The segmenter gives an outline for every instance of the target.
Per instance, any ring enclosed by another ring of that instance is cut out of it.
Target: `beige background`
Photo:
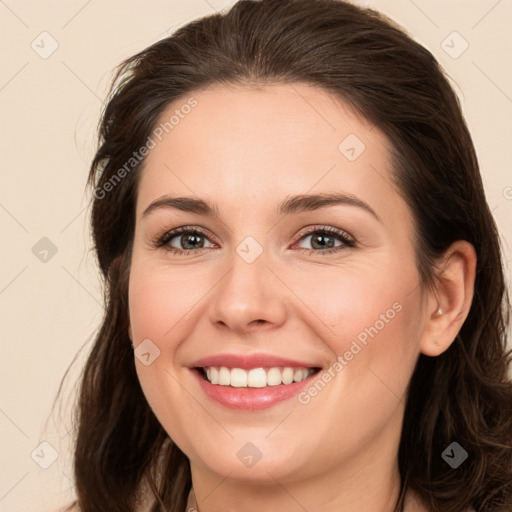
[[[95,130],[112,71],[120,61],[161,38],[186,21],[229,7],[233,3],[222,0],[166,0],[143,2],[85,0],[55,1],[0,0],[0,40],[3,58],[0,73],[0,107],[2,115],[2,136],[0,140],[0,220],[2,243],[0,274],[0,303],[2,336],[0,420],[2,462],[0,466],[0,511],[53,511],[72,497],[72,474],[67,433],[69,426],[68,411],[73,384],[90,344],[86,345],[66,382],[62,411],[50,416],[52,403],[64,373],[81,346],[89,341],[101,319],[101,289],[89,242],[86,195],[84,185],[95,142]],[[502,234],[506,259],[510,262],[512,233],[512,141],[511,0],[375,0],[360,2],[389,14],[438,57],[458,91],[478,152],[488,200]],[[58,251],[43,263],[31,250],[42,237],[50,239]],[[454,59],[466,44],[467,50]],[[55,53],[47,54],[58,43]]]

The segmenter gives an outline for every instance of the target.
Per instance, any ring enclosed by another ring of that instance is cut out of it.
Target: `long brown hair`
[[[402,488],[396,511],[403,510],[406,491],[415,491],[433,512],[460,512],[472,505],[477,511],[510,512],[512,508],[512,385],[508,372],[511,355],[507,351],[506,332],[510,319],[510,307],[502,265],[498,232],[486,201],[474,147],[456,96],[432,54],[381,14],[338,0],[240,0],[226,13],[199,18],[120,64],[117,68],[99,127],[98,149],[90,167],[89,183],[93,190],[91,222],[95,249],[105,284],[105,314],[81,377],[76,412],[76,445],[74,458],[77,504],[83,512],[128,512],[138,510],[143,489],[152,493],[152,511],[183,512],[191,485],[189,460],[167,435],[150,408],[138,383],[128,332],[127,295],[138,179],[143,161],[131,162],[132,153],[145,144],[166,106],[212,84],[311,83],[339,97],[384,131],[392,144],[394,182],[414,215],[416,262],[425,288],[435,282],[435,260],[456,240],[468,240],[474,247],[478,258],[474,299],[468,316],[452,346],[439,357],[420,356],[410,383],[398,459]],[[455,440],[468,452],[468,459],[455,470],[442,460],[441,453]],[[111,181],[120,168],[126,169],[121,180]]]

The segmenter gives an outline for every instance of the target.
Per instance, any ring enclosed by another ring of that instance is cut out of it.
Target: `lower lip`
[[[263,388],[240,388],[229,386],[215,385],[204,379],[200,370],[194,368],[192,372],[205,394],[214,400],[228,407],[236,409],[247,409],[251,410],[268,408],[279,402],[286,400],[296,395],[317,376],[318,372],[312,374],[302,381],[285,385],[267,386]]]

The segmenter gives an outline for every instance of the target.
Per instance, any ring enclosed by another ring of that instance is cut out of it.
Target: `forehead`
[[[376,204],[376,209],[385,209],[391,200],[400,200],[391,183],[391,166],[388,140],[379,129],[357,114],[343,101],[321,88],[304,84],[276,84],[262,87],[216,85],[193,92],[168,106],[162,114],[153,132],[154,147],[146,158],[139,186],[137,208],[139,214],[148,203],[165,194],[198,196],[211,199],[217,204],[240,208],[280,202],[285,195],[339,191],[360,196]]]

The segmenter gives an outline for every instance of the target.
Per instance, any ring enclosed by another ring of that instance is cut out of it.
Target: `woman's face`
[[[212,86],[168,107],[161,119],[167,128],[156,127],[139,184],[129,290],[130,337],[134,341],[138,377],[149,404],[168,434],[190,459],[193,472],[239,479],[286,482],[350,469],[351,478],[358,478],[379,464],[393,464],[399,441],[406,389],[419,353],[419,340],[425,325],[418,274],[414,258],[412,216],[392,183],[389,146],[385,135],[324,90],[303,84],[279,85],[261,88]],[[164,235],[185,225],[192,233]],[[216,384],[207,382],[200,367],[208,367],[207,373]],[[313,367],[321,370],[300,381]],[[215,213],[207,213],[204,204],[209,205]]]

